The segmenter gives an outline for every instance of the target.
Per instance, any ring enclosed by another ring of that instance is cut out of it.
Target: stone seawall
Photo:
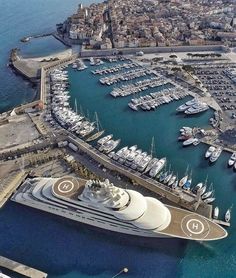
[[[183,52],[189,52],[210,51],[219,51],[226,52],[227,50],[226,46],[220,45],[203,45],[199,46],[182,46],[162,47],[155,47],[135,48],[120,48],[100,50],[88,50],[83,47],[82,48],[80,54],[81,57],[102,56],[108,56],[116,54],[125,54],[123,55],[135,54],[140,51],[141,51],[146,54],[159,53]]]

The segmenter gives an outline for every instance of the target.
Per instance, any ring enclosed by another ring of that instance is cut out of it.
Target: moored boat
[[[221,154],[223,149],[221,148],[223,147],[217,147],[213,152],[210,157],[210,162],[213,163],[218,159]]]
[[[234,152],[231,156],[228,161],[228,165],[229,167],[233,166],[236,162],[236,152]]]
[[[219,215],[219,207],[215,207],[213,213],[213,217],[214,219],[218,219]]]
[[[231,209],[228,209],[225,214],[225,220],[226,222],[230,222],[231,216]]]
[[[215,150],[217,148],[213,146],[210,146],[207,150],[205,154],[205,158],[209,158]]]

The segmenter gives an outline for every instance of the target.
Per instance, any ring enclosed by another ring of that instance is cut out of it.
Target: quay
[[[45,278],[47,277],[47,273],[45,273],[39,270],[30,267],[20,263],[7,258],[2,256],[0,256],[0,266],[4,268],[8,269],[25,277],[32,278]]]
[[[196,195],[190,192],[184,191],[173,190],[161,183],[145,176],[137,172],[115,162],[114,162],[105,155],[101,153],[90,145],[78,138],[72,138],[69,134],[68,141],[77,146],[79,150],[85,153],[108,169],[116,172],[122,175],[127,177],[138,184],[146,188],[164,198],[180,206],[189,210],[194,211],[208,218],[212,218],[212,206],[198,200],[197,199]]]
[[[161,183],[133,170],[122,165],[111,159],[107,156],[103,154],[82,140],[74,136],[63,128],[59,131],[64,135],[57,138],[53,138],[53,143],[47,145],[50,147],[56,147],[56,144],[60,138],[65,137],[62,139],[67,141],[77,146],[80,152],[85,153],[99,164],[110,170],[118,173],[125,177],[129,178],[133,183],[141,186],[174,203],[178,206],[185,208],[191,211],[194,211],[211,219],[212,217],[212,205],[207,204],[198,199],[197,196],[190,192],[181,190],[179,188],[174,190]],[[48,103],[49,82],[49,78],[48,74],[53,70],[58,67],[62,67],[66,66],[74,61],[78,58],[77,54],[59,60],[51,62],[41,68],[40,98],[42,106],[43,112],[41,116],[44,116],[45,109]],[[29,151],[33,151],[32,145],[29,149],[25,148],[19,151],[23,153]],[[37,128],[40,133],[46,135],[50,133],[50,131],[45,132]],[[40,149],[41,147],[39,143],[36,149]],[[37,127],[37,123],[32,119],[36,125]],[[157,79],[159,75],[156,74]],[[6,157],[5,154],[2,156]],[[212,106],[215,104],[213,102]],[[41,145],[45,145],[44,143]]]
[[[28,172],[22,171],[21,172],[17,172],[15,175],[11,176],[10,176],[4,181],[2,182],[1,180],[0,191],[0,209],[5,204],[15,190],[20,186],[27,176],[28,174]]]

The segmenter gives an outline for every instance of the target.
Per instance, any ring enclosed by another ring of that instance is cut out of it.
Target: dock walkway
[[[5,182],[1,182],[0,187],[0,208],[4,205],[12,193],[17,189],[28,174],[28,173],[24,171],[20,171],[22,172],[19,172],[15,175],[12,177],[11,175]]]
[[[105,167],[113,171],[115,171],[129,178],[144,187],[178,205],[192,211],[196,211],[201,214],[207,217],[207,218],[211,218],[212,212],[212,206],[207,204],[203,202],[199,203],[198,202],[195,195],[191,192],[183,191],[179,192],[171,189],[163,184],[159,183],[159,182],[145,176],[140,173],[138,173],[133,170],[129,169],[122,165],[120,165],[116,162],[111,160],[111,159],[94,148],[85,142],[78,138],[75,139],[68,135],[68,141],[74,144],[83,152],[87,154],[92,158]]]
[[[22,275],[26,277],[33,278],[46,278],[47,276],[47,274],[39,270],[32,268],[20,263],[14,261],[4,257],[0,256],[0,266],[5,268]]]

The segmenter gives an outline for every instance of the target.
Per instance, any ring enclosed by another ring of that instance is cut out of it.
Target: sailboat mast
[[[155,156],[155,142],[154,137],[153,135],[151,143],[151,147],[150,154],[151,152],[151,156],[152,158],[154,154]]]
[[[78,108],[77,103],[77,99],[75,97],[75,111],[77,115],[78,113]]]

